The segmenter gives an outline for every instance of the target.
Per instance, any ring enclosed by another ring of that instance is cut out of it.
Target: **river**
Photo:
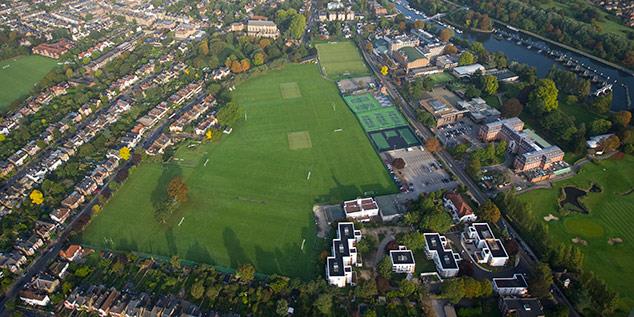
[[[599,82],[593,84],[593,90],[602,86],[604,82],[612,85],[613,99],[611,110],[617,111],[632,108],[632,98],[634,98],[634,76],[584,56],[524,34],[520,34],[503,26],[495,26],[505,33],[496,35],[485,33],[467,32],[455,35],[468,39],[481,42],[488,51],[495,52],[503,52],[510,60],[530,65],[535,67],[539,76],[544,77],[554,64],[565,68],[564,62],[558,61],[556,56],[549,55],[547,50],[554,50],[564,53],[566,57],[578,62],[589,69],[600,78]],[[397,9],[412,20],[425,20],[429,18],[424,14],[416,12],[412,9],[406,7],[407,1],[394,2]],[[524,40],[523,44],[518,44],[518,36]],[[526,45],[527,41],[531,42],[531,50]],[[508,41],[509,34],[515,37]],[[434,20],[430,20],[435,22],[438,26],[444,27]]]

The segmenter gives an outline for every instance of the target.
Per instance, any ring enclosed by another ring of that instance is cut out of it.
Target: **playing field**
[[[253,263],[261,273],[279,273],[294,277],[313,278],[324,269],[317,265],[321,242],[317,240],[312,210],[314,203],[335,203],[363,195],[393,193],[396,188],[356,119],[340,97],[335,84],[321,78],[318,66],[314,65],[287,65],[282,71],[271,71],[240,84],[234,92],[234,99],[243,109],[246,118],[217,144],[205,144],[194,147],[182,146],[175,155],[175,159],[167,164],[144,162],[138,167],[84,233],[83,240],[88,245],[125,250],[136,250],[151,254],[180,256],[185,259],[225,266],[235,267],[242,263]],[[169,227],[159,225],[153,216],[153,203],[164,196],[164,185],[175,175],[181,175],[189,187],[189,200],[172,220]]]
[[[321,43],[316,45],[318,53],[319,62],[326,76],[332,79],[339,79],[345,77],[354,77],[370,75],[369,69],[366,66],[355,44],[350,41],[346,41],[342,42],[335,42]]]
[[[627,156],[621,160],[606,160],[597,164],[589,163],[584,166],[579,174],[571,179],[555,183],[552,189],[535,190],[519,196],[531,204],[536,220],[543,221],[544,215],[553,214],[561,219],[557,221],[549,221],[549,236],[566,243],[572,243],[571,239],[578,237],[587,241],[587,246],[578,245],[585,254],[584,266],[605,280],[612,289],[619,292],[622,299],[621,307],[627,311],[634,309],[634,239],[634,157]],[[596,183],[602,188],[601,192],[590,192],[583,198],[583,202],[590,210],[589,214],[574,213],[565,217],[558,213],[558,199],[561,188],[570,185],[586,190],[590,188],[592,183]],[[624,242],[615,244],[608,243],[610,238],[620,238]]]
[[[0,111],[2,111],[16,99],[29,93],[34,85],[52,69],[56,66],[56,61],[52,59],[35,55],[30,56],[21,56],[0,61]]]

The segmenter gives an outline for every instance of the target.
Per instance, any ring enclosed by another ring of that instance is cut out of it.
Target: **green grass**
[[[634,31],[633,29],[620,22],[617,17],[611,15],[598,6],[594,5],[589,0],[560,1],[562,0],[551,0],[540,5],[541,8],[548,9],[553,8],[563,10],[567,16],[574,18],[577,13],[587,6],[590,6],[596,9],[602,17],[602,21],[598,23],[602,33],[614,33],[624,35]],[[579,20],[578,21],[589,25],[590,24]]]
[[[338,79],[346,77],[355,77],[369,75],[370,71],[366,66],[360,53],[356,45],[350,41],[343,41],[345,42],[320,43],[316,45],[318,53],[319,61],[325,75],[332,79]]]
[[[323,242],[316,237],[312,208],[315,203],[335,203],[371,192],[378,194],[394,193],[396,188],[356,119],[340,97],[334,83],[321,78],[317,64],[307,65],[288,65],[281,71],[271,71],[240,84],[234,92],[234,99],[242,108],[247,118],[236,125],[231,135],[225,135],[218,144],[204,144],[194,148],[183,146],[175,153],[175,163],[164,164],[150,161],[141,164],[84,232],[83,241],[89,245],[168,256],[177,255],[184,259],[234,268],[243,263],[253,263],[259,273],[278,273],[307,279],[315,277],[323,268],[317,265]],[[164,185],[175,175],[181,175],[189,187],[189,200],[172,220],[169,228],[158,224],[153,216],[153,203],[164,196]],[[296,82],[302,97],[283,99],[280,84]],[[105,243],[104,239],[112,239],[112,243]],[[305,238],[304,251],[300,249]],[[183,216],[182,226],[177,225]]]
[[[577,123],[585,123],[586,127],[589,127],[592,121],[603,118],[603,119],[607,119],[607,117],[599,114],[594,113],[589,110],[582,104],[580,102],[576,103],[570,103],[564,99],[559,101],[559,109],[566,114],[573,117]]]
[[[559,217],[560,221],[552,221],[548,223],[549,235],[555,239],[567,243],[572,243],[570,240],[578,236],[587,241],[588,246],[580,246],[585,256],[584,267],[594,272],[608,283],[611,288],[619,292],[621,299],[620,307],[626,311],[630,311],[634,306],[634,238],[634,193],[623,195],[634,188],[634,157],[627,156],[622,160],[612,160],[602,161],[597,164],[589,163],[582,168],[578,175],[570,179],[555,183],[552,189],[542,189],[529,192],[520,196],[524,200],[531,203],[535,218],[539,221],[543,221],[543,217],[551,213]],[[583,189],[588,189],[593,182],[599,184],[603,191],[599,193],[589,192],[587,196],[583,198],[583,202],[590,210],[589,214],[573,213],[567,216],[563,216],[558,213],[558,198],[561,188],[569,185],[573,185]],[[616,245],[608,245],[608,238],[621,237],[624,243]]]
[[[439,86],[451,82],[455,80],[455,77],[446,72],[442,72],[442,73],[433,74],[428,76],[430,79],[433,86]]]
[[[10,105],[15,100],[28,94],[36,83],[40,81],[46,74],[56,66],[56,61],[52,59],[35,55],[30,56],[21,56],[0,61],[0,111],[4,111],[6,107]]]

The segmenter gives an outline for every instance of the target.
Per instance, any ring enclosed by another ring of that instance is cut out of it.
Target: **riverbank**
[[[525,30],[513,25],[504,22],[494,18],[489,18],[493,21],[498,24],[515,29],[524,34],[537,38],[546,42],[571,51],[598,62],[624,72],[634,77],[634,71],[612,62],[611,62],[587,52],[570,46],[550,39],[543,36],[530,31]],[[442,0],[445,2],[454,6],[459,7],[464,7],[461,5],[448,0]]]

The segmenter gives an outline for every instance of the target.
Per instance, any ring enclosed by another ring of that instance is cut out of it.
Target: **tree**
[[[120,148],[119,153],[119,157],[124,160],[128,160],[130,158],[131,152],[130,154],[130,150],[127,146],[123,146],[125,147]]]
[[[482,204],[478,209],[478,217],[482,220],[495,224],[499,221],[501,217],[501,213],[499,209],[492,200],[489,199]]]
[[[242,72],[248,71],[250,68],[250,63],[249,59],[245,59],[247,58],[240,60],[241,68]]]
[[[395,158],[391,163],[393,167],[399,170],[404,168],[406,165],[406,163],[404,159],[402,158]]]
[[[72,68],[67,68],[65,72],[65,74],[68,79],[72,78],[73,74],[73,72]]]
[[[211,301],[214,301],[218,296],[220,292],[220,289],[216,286],[212,285],[206,289],[205,296],[205,297]]]
[[[614,135],[611,136],[603,140],[600,145],[605,151],[611,151],[616,149],[620,146],[621,142],[618,136]]]
[[[416,292],[417,287],[415,283],[415,282],[405,279],[404,279],[399,282],[399,291],[401,296],[406,298],[410,296]]]
[[[260,52],[258,52],[254,55],[253,60],[253,64],[257,66],[264,64],[265,58],[264,53]]]
[[[213,133],[212,129],[208,129],[205,134],[206,139],[210,141],[213,139]]]
[[[605,119],[597,119],[592,122],[590,126],[590,134],[593,135],[598,135],[606,133],[611,127],[612,126],[612,122]]]
[[[277,301],[276,312],[279,316],[287,316],[288,314],[288,303],[285,299],[281,299]]]
[[[240,62],[236,60],[232,61],[231,61],[229,65],[230,65],[231,72],[236,73],[240,73],[243,71],[242,66]]]
[[[481,164],[480,160],[476,157],[471,157],[469,160],[466,170],[468,174],[472,176],[474,178],[479,178],[480,176]]]
[[[489,95],[493,95],[496,94],[499,87],[499,85],[498,81],[496,77],[492,75],[486,75],[482,77],[482,89],[485,93]]]
[[[383,278],[389,279],[392,273],[392,264],[390,259],[388,256],[384,256],[380,262],[378,263],[377,270],[380,276],[385,277]]]
[[[198,50],[199,54],[205,56],[209,55],[209,52],[208,41],[205,39],[201,41],[198,46]]]
[[[295,39],[300,39],[302,36],[305,30],[306,26],[306,17],[301,14],[297,14],[292,17],[289,29],[291,36]]]
[[[320,313],[327,316],[331,315],[332,307],[333,306],[332,295],[331,295],[327,293],[323,293],[315,300],[314,305]]]
[[[523,109],[523,106],[517,98],[511,98],[504,102],[501,109],[501,115],[506,118],[516,117],[519,116]]]
[[[31,200],[31,202],[35,205],[40,205],[44,202],[44,198],[42,192],[36,189],[34,189],[30,194],[29,196]]]
[[[423,249],[425,245],[425,239],[423,234],[419,232],[409,232],[402,235],[399,242],[406,246],[410,249],[414,251]]]
[[[168,184],[167,191],[168,197],[174,201],[180,204],[185,203],[188,199],[188,188],[181,176],[176,176],[172,178]]]
[[[558,109],[558,90],[554,82],[550,79],[546,78],[547,79],[541,79],[537,82],[536,87],[529,95],[528,105],[529,109],[535,114],[541,115],[545,113],[552,112]]]
[[[446,46],[443,53],[453,55],[458,53],[458,49],[454,45],[450,44]]]
[[[553,278],[552,273],[550,267],[546,263],[540,262],[535,268],[532,273],[528,283],[529,289],[530,294],[539,298],[546,298],[550,296],[550,289],[553,283]]]
[[[434,153],[439,151],[443,148],[442,147],[438,139],[434,137],[430,138],[428,138],[425,142],[425,146],[429,152]]]
[[[383,76],[387,76],[389,70],[387,66],[383,65],[380,70],[380,71]]]
[[[426,229],[436,232],[443,233],[448,231],[451,227],[453,223],[451,217],[448,213],[441,209],[435,209],[429,214],[424,216],[421,226]]]
[[[180,269],[181,265],[180,264],[180,260],[178,256],[175,255],[170,258],[170,264],[173,270],[175,270]]]
[[[242,282],[246,284],[250,283],[255,277],[255,268],[250,264],[244,264],[239,267],[236,272],[236,277]]]
[[[623,129],[627,127],[630,123],[632,118],[632,113],[629,111],[619,111],[612,114],[612,121],[619,129]]]
[[[611,104],[612,104],[612,98],[613,96],[611,92],[607,93],[607,94],[600,96],[596,97],[592,102],[591,105],[592,112],[593,111],[597,113],[602,114],[609,112]]]
[[[439,34],[439,39],[444,42],[448,42],[451,38],[454,35],[452,30],[448,28],[444,28]]]
[[[467,51],[464,51],[460,56],[458,63],[461,66],[474,64],[476,61],[476,60],[475,56],[471,53]]]
[[[190,293],[193,298],[197,300],[201,299],[203,297],[205,290],[205,288],[202,281],[196,281],[192,286],[190,290]]]
[[[101,212],[101,206],[99,204],[95,204],[91,207],[91,211],[93,215],[95,215]]]

